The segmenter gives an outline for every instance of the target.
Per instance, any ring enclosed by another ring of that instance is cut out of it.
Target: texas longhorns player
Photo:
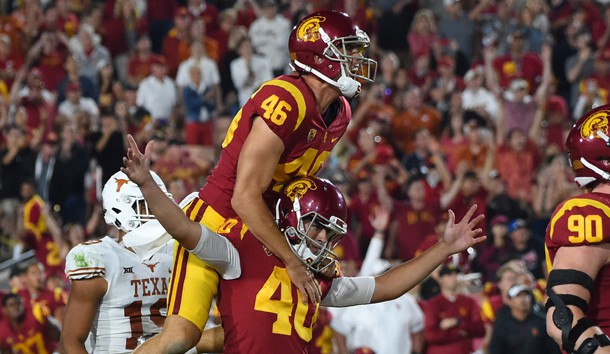
[[[172,265],[172,240],[149,258],[143,259],[122,244],[122,239],[125,234],[139,228],[147,221],[154,220],[137,185],[121,172],[117,172],[106,183],[102,192],[104,216],[105,222],[119,229],[119,236],[116,240],[108,236],[101,239],[82,243],[73,248],[67,255],[65,272],[72,285],[65,313],[60,346],[63,353],[86,353],[85,343],[90,334],[90,344],[94,353],[128,353],[135,349],[141,336],[151,335],[159,332],[165,320],[166,314],[166,298],[168,290]],[[166,187],[158,176],[152,172],[155,181],[167,195]]]

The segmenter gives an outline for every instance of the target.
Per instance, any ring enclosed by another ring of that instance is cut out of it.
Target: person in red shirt
[[[7,353],[26,354],[30,353],[45,354],[50,354],[54,352],[52,344],[59,338],[60,329],[48,319],[48,315],[42,307],[36,306],[29,308],[24,305],[21,297],[17,294],[12,293],[4,296],[2,302],[2,308],[6,316],[0,323],[0,353]]]
[[[484,212],[486,208],[488,192],[484,187],[488,183],[481,180],[489,178],[483,173],[479,174],[467,168],[463,163],[458,169],[456,179],[443,196],[442,206],[452,210],[458,215],[464,215],[467,211],[470,205],[477,203],[479,212]],[[478,227],[485,228],[483,223]]]
[[[47,227],[45,218],[42,211],[46,204],[36,192],[35,185],[33,180],[25,180],[21,186],[21,196],[25,202],[23,205],[23,224],[24,230],[23,241],[27,249],[34,249],[37,259],[43,264],[45,273],[50,274],[64,271],[62,261],[59,255],[59,250],[52,237]]]
[[[188,11],[192,18],[201,18],[205,24],[205,29],[206,33],[210,33],[218,30],[219,26],[219,13],[218,8],[214,4],[204,0],[188,0]]]
[[[190,54],[190,29],[192,18],[187,8],[183,7],[175,9],[174,16],[174,26],[164,38],[161,52],[167,60],[168,64],[168,75],[174,78],[180,63],[188,58]]]
[[[26,307],[31,308],[37,305],[43,307],[52,316],[61,323],[63,319],[63,312],[66,305],[63,292],[61,288],[50,290],[45,287],[45,277],[42,266],[39,262],[32,262],[26,266],[22,278],[24,287],[17,292],[23,300]]]
[[[28,54],[28,60],[31,60],[41,73],[41,76],[46,88],[52,91],[56,90],[59,83],[65,75],[64,63],[68,53],[67,37],[64,34],[46,31],[42,33],[39,41],[32,46]]]
[[[518,78],[522,78],[527,81],[530,94],[533,94],[541,81],[543,72],[543,64],[542,60],[538,54],[529,52],[525,52],[524,39],[524,33],[519,30],[515,30],[508,38],[510,45],[509,53],[498,57],[493,60],[493,67],[498,77],[499,85],[503,88],[507,88],[513,79]]]
[[[136,44],[134,54],[129,58],[127,66],[127,78],[128,82],[137,85],[145,78],[151,74],[151,66],[155,56],[151,49],[151,39],[146,35],[143,36],[139,37]]]
[[[425,354],[470,354],[473,350],[473,338],[483,337],[485,330],[480,313],[480,307],[473,298],[458,292],[458,275],[461,271],[458,267],[451,263],[445,265],[440,269],[439,276],[440,293],[426,302],[422,308],[425,315],[425,324],[424,333],[427,344]]]
[[[386,258],[393,258],[395,251],[401,260],[407,261],[413,258],[421,243],[427,235],[435,234],[435,228],[437,216],[440,212],[440,202],[432,203],[426,202],[425,189],[425,176],[419,174],[411,176],[406,184],[406,189],[408,198],[408,202],[395,202],[393,207],[388,241],[386,247]]]

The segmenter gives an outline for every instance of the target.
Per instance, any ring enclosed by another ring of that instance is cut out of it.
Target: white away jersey
[[[138,338],[144,334],[159,333],[166,316],[166,298],[168,290],[172,265],[173,240],[169,242],[157,253],[145,261],[109,237],[79,244],[67,254],[65,272],[70,281],[103,277],[108,283],[108,289],[102,300],[92,326],[90,336],[94,353],[131,353],[136,347]]]

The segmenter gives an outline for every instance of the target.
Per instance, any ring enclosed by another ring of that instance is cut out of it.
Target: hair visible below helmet
[[[309,15],[302,19],[293,29],[289,38],[289,50],[291,58],[291,65],[295,71],[312,73],[322,80],[340,89],[343,96],[350,98],[358,95],[361,89],[361,82],[374,82],[377,66],[376,61],[362,56],[361,52],[370,45],[370,40],[367,34],[356,26],[352,20],[344,13],[335,11],[321,11]],[[358,52],[354,53],[355,48]]]
[[[102,198],[104,217],[106,223],[126,232],[129,232],[137,228],[146,222],[155,219],[146,202],[138,185],[130,180],[126,174],[122,172],[118,172],[111,176],[104,186],[102,193]],[[165,194],[172,198],[160,177],[152,171],[151,172],[153,179]]]
[[[311,176],[295,177],[287,182],[282,191],[276,206],[276,221],[280,230],[285,236],[294,253],[299,257],[308,268],[315,272],[319,272],[333,264],[336,256],[332,251],[347,231],[347,225],[345,221],[347,214],[346,202],[341,192],[330,181]],[[317,225],[326,229],[327,237],[325,242],[315,240],[307,234],[312,225]],[[310,247],[314,245],[314,250]]]
[[[593,182],[598,181],[606,182],[610,180],[610,166],[607,161],[610,161],[610,136],[609,132],[610,128],[609,120],[610,112],[610,105],[603,105],[587,112],[574,124],[568,135],[566,142],[566,148],[568,152],[570,163],[576,175],[575,181],[579,187],[583,187]]]

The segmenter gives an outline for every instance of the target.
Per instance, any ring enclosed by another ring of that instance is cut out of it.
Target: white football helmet
[[[126,232],[132,231],[148,221],[157,219],[149,209],[147,204],[138,185],[129,179],[125,173],[119,171],[110,177],[104,186],[102,193],[104,218],[106,223]],[[161,179],[155,172],[151,171],[151,175],[164,193],[174,200]]]

